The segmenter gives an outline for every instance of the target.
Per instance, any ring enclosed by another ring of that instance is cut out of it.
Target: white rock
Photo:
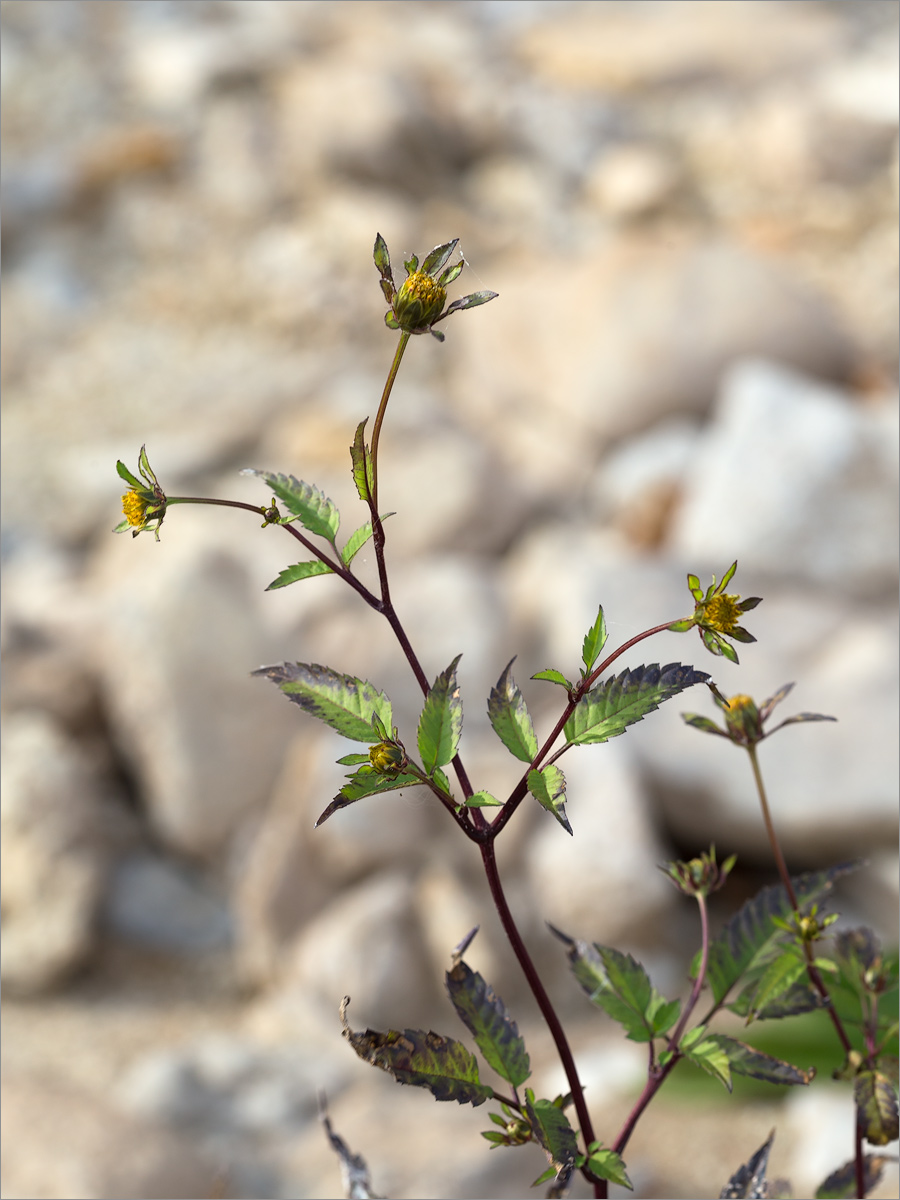
[[[80,747],[67,737],[51,718],[38,711],[22,711],[4,719],[2,771],[2,898],[4,925],[0,962],[4,987],[27,994],[54,987],[85,962],[93,949],[95,918],[106,877],[109,852],[108,829],[104,828],[103,795],[108,788]]]
[[[594,747],[575,748],[560,761],[567,783],[566,811],[574,832],[571,838],[550,815],[537,827],[527,854],[527,876],[544,917],[570,936],[617,945],[645,930],[671,903],[671,886],[655,868],[668,857],[656,836],[632,755],[617,741]]]
[[[748,361],[737,366],[725,377],[711,425],[702,439],[685,486],[684,501],[673,525],[672,543],[677,552],[702,564],[739,558],[741,566],[789,579],[804,580],[854,595],[877,595],[896,586],[900,529],[896,501],[898,467],[896,403],[887,401],[874,411],[853,404],[847,396],[770,363]]]
[[[223,546],[218,550],[208,522],[180,509],[177,530],[166,526],[159,546],[147,535],[135,541],[124,536],[110,547],[95,579],[102,617],[94,634],[103,681],[118,739],[136,774],[141,797],[154,828],[171,848],[199,856],[222,850],[243,819],[268,795],[293,725],[288,708],[277,695],[268,695],[250,672],[266,662],[277,661],[276,646],[255,615],[256,605],[243,565]]]
[[[338,1007],[345,994],[354,1000],[348,1017],[353,1028],[402,1028],[417,1025],[426,997],[432,996],[437,984],[430,977],[430,966],[423,951],[414,910],[414,892],[410,879],[402,873],[385,872],[367,879],[338,896],[305,927],[285,957],[282,981],[272,989],[261,1007],[269,1011],[257,1018],[269,1025],[279,1017],[284,1031],[303,1029],[306,1009],[310,1009],[318,1021],[333,1013],[335,1032],[339,1034]]]

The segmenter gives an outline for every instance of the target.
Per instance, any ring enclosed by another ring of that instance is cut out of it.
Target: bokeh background
[[[475,851],[415,792],[354,806],[314,832],[313,821],[340,785],[346,743],[317,729],[251,669],[282,660],[320,661],[385,687],[410,738],[418,699],[405,663],[374,616],[327,578],[264,594],[295,547],[244,512],[173,508],[158,543],[109,533],[121,516],[117,457],[134,469],[142,443],[168,492],[268,502],[244,466],[287,471],[321,486],[343,510],[345,532],[364,519],[350,479],[348,446],[358,421],[373,415],[394,348],[370,252],[380,230],[396,262],[457,236],[468,264],[454,294],[489,286],[500,299],[446,323],[447,343],[417,338],[409,348],[384,426],[382,485],[396,602],[429,675],[463,650],[464,753],[476,785],[505,793],[518,775],[484,718],[485,696],[511,656],[536,719],[549,729],[559,697],[528,677],[549,665],[575,670],[584,632],[603,603],[614,643],[690,609],[684,572],[720,575],[738,557],[737,591],[764,596],[738,667],[709,657],[694,636],[662,635],[625,662],[687,660],[758,701],[796,680],[782,711],[819,710],[840,722],[788,729],[760,751],[778,826],[796,872],[863,855],[869,864],[838,891],[844,917],[897,942],[897,4],[891,3],[319,2],[6,0],[2,5],[3,273],[3,1194],[10,1197],[339,1196],[340,1172],[317,1121],[316,1091],[325,1089],[335,1127],[370,1164],[375,1189],[390,1196],[522,1196],[544,1165],[535,1150],[488,1152],[485,1113],[442,1105],[362,1065],[339,1037],[338,1000],[350,993],[354,1027],[427,1027],[462,1036],[440,987],[453,945],[480,922],[469,960],[493,982],[527,1032],[541,1092],[563,1088],[541,1023],[490,910]],[[599,1132],[612,1142],[640,1086],[644,1056],[581,997],[544,923],[637,953],[667,994],[681,994],[697,923],[654,866],[715,844],[741,861],[715,920],[773,877],[746,762],[725,743],[685,728],[680,711],[716,712],[697,688],[612,743],[566,757],[573,840],[543,811],[523,806],[499,847],[512,901],[578,1047]],[[803,1094],[727,1097],[674,1079],[644,1119],[626,1154],[637,1196],[712,1196],[776,1126],[771,1168],[804,1195],[853,1152],[849,1090],[827,1081],[836,1053],[818,1027],[795,1026],[777,1049],[826,1077]],[[896,1168],[878,1194],[896,1196]]]

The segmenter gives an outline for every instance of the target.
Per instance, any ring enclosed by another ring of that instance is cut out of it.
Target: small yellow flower
[[[406,279],[399,290],[394,310],[401,327],[413,330],[428,329],[442,312],[446,299],[446,289],[438,284],[426,271],[417,270]]]
[[[717,583],[715,576],[706,592],[701,589],[698,576],[691,574],[687,577],[688,585],[695,602],[695,609],[692,616],[674,622],[667,627],[674,632],[684,632],[692,628],[697,629],[705,646],[712,654],[725,656],[734,663],[738,663],[738,657],[733,647],[726,641],[726,637],[745,643],[753,643],[756,639],[738,623],[744,614],[757,606],[761,601],[757,596],[742,600],[739,595],[725,593],[724,589],[734,575],[737,567],[735,561],[726,573],[721,582]]]
[[[134,475],[120,460],[116,465],[118,475],[130,485],[129,489],[122,497],[123,520],[115,527],[114,532],[120,533],[130,530],[135,538],[140,532],[151,531],[159,541],[159,529],[166,512],[167,498],[147,458],[146,447],[142,446],[138,463],[139,477]]]
[[[434,326],[454,312],[481,305],[496,297],[496,293],[484,290],[469,294],[445,307],[447,297],[446,286],[455,281],[463,269],[465,259],[450,266],[446,266],[458,244],[458,238],[433,249],[420,266],[416,254],[404,263],[408,276],[398,290],[395,284],[388,249],[383,237],[378,233],[374,248],[374,261],[381,278],[381,286],[384,297],[390,307],[385,315],[385,323],[390,329],[399,330],[406,334],[424,334],[429,332],[438,340],[442,341],[445,335]]]
[[[709,602],[705,605],[704,618],[707,627],[719,633],[731,635],[738,626],[742,611],[740,607],[740,596],[732,594],[721,594],[713,596]]]
[[[132,488],[122,496],[123,512],[129,526],[140,528],[145,523],[148,500],[134,488]]]
[[[682,716],[686,723],[705,732],[716,734],[727,738],[736,744],[748,747],[753,746],[786,725],[804,722],[831,720],[836,718],[819,714],[804,712],[788,718],[775,727],[765,730],[764,726],[775,708],[789,693],[794,685],[788,683],[761,705],[757,705],[753,698],[745,694],[737,694],[726,700],[713,688],[713,700],[723,712],[726,726],[724,730],[709,719],[697,714],[683,713]]]

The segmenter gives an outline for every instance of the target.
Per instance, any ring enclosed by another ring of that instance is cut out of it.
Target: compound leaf
[[[446,975],[446,984],[450,998],[459,1016],[472,1034],[487,1063],[515,1088],[525,1081],[531,1073],[530,1060],[515,1022],[510,1016],[503,1002],[478,972],[473,972],[461,958]]]
[[[480,1082],[477,1060],[462,1043],[430,1031],[412,1030],[380,1032],[368,1029],[363,1032],[354,1032],[346,1022],[345,1014],[348,1001],[346,998],[340,1010],[344,1025],[343,1034],[359,1057],[390,1074],[401,1084],[427,1088],[438,1101],[451,1101],[478,1106],[494,1096],[493,1090]]]
[[[326,574],[333,573],[332,568],[321,560],[315,559],[294,564],[281,571],[277,577],[265,590],[275,590],[304,579]]]
[[[451,762],[457,753],[462,724],[462,707],[456,675],[456,667],[462,655],[458,655],[446,670],[437,677],[425,700],[418,727],[418,747],[425,773],[430,774],[434,768],[443,766]]]
[[[590,1000],[623,1026],[629,1039],[639,1042],[647,1042],[667,1032],[677,1020],[680,1010],[680,1000],[667,1001],[653,986],[642,964],[629,955],[607,946],[573,939],[551,926],[551,930],[567,947],[567,954],[573,973]]]
[[[776,920],[788,921],[792,914],[792,906],[783,885],[771,885],[744,904],[716,938],[710,943],[706,976],[716,1004],[720,1004],[731,988],[748,972],[760,973],[786,937],[784,930],[776,924]],[[802,908],[831,891],[836,881],[854,869],[857,864],[845,863],[817,872],[808,873],[792,880],[798,903]],[[691,966],[695,977],[699,962],[699,951]]]
[[[696,683],[707,682],[709,674],[678,663],[670,663],[661,668],[656,663],[625,671],[591,689],[577,704],[564,729],[566,739],[572,745],[600,743],[623,733],[625,729],[659,707],[661,703]]]
[[[511,674],[513,659],[507,666],[490,694],[488,702],[488,714],[492,727],[503,743],[517,759],[530,763],[537,754],[538,746],[532,720],[529,714],[522,694]]]
[[[392,726],[392,709],[390,700],[370,683],[317,664],[297,663],[284,663],[257,669],[252,675],[265,676],[278,686],[291,701],[344,736],[352,740],[370,742],[378,740],[373,724],[373,718],[378,717],[389,730]]]

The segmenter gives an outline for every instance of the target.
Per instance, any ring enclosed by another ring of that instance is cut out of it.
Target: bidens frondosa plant
[[[751,1023],[825,1010],[845,1056],[838,1076],[852,1084],[857,1118],[818,1197],[863,1196],[877,1183],[885,1159],[866,1151],[896,1138],[897,957],[885,953],[869,929],[830,931],[837,915],[823,911],[834,885],[852,863],[791,878],[779,845],[756,753],[773,710],[790,688],[783,688],[759,707],[745,694],[725,699],[707,672],[679,662],[620,667],[621,656],[657,633],[697,630],[706,651],[738,662],[732,641],[756,641],[740,622],[760,601],[724,591],[736,574],[737,561],[704,591],[696,574],[687,575],[692,607],[687,616],[671,616],[610,651],[603,606],[583,638],[578,675],[548,666],[531,679],[560,688],[558,719],[539,734],[508,663],[487,698],[488,722],[514,761],[513,782],[506,795],[495,796],[469,776],[461,742],[463,703],[456,675],[459,656],[435,674],[427,671],[396,613],[390,590],[385,520],[378,506],[378,446],[393,385],[410,337],[431,332],[450,315],[493,301],[495,292],[479,291],[447,304],[447,289],[460,276],[465,260],[453,263],[456,238],[405,264],[407,278],[397,288],[385,239],[377,235],[373,256],[388,309],[384,323],[400,335],[367,442],[368,415],[358,422],[350,447],[350,470],[365,515],[347,538],[339,538],[341,514],[322,490],[291,475],[256,469],[245,472],[265,484],[268,505],[165,494],[141,449],[138,478],[119,462],[119,475],[129,483],[120,530],[158,532],[167,509],[186,503],[242,507],[300,543],[307,557],[285,566],[268,588],[276,590],[319,575],[334,575],[381,616],[404,654],[423,701],[416,728],[402,731],[393,722],[393,701],[372,682],[311,661],[275,664],[254,673],[268,678],[298,707],[360,747],[337,761],[350,769],[340,790],[317,816],[317,826],[346,807],[400,788],[422,787],[481,858],[488,895],[554,1042],[567,1083],[565,1094],[549,1095],[533,1076],[525,1038],[502,1000],[467,959],[475,930],[451,951],[445,983],[453,1007],[479,1054],[455,1037],[416,1029],[354,1031],[347,1017],[349,997],[339,1004],[343,1034],[356,1054],[403,1084],[425,1088],[438,1100],[491,1107],[485,1137],[492,1148],[532,1146],[546,1161],[535,1183],[550,1182],[548,1196],[564,1196],[577,1172],[601,1198],[611,1182],[629,1188],[627,1148],[634,1129],[678,1062],[688,1062],[731,1090],[734,1076],[743,1075],[775,1085],[808,1086],[815,1073],[712,1028],[724,1009]],[[736,856],[718,860],[714,847],[693,859],[661,866],[674,886],[697,905],[697,945],[685,997],[666,998],[631,954],[587,938],[602,936],[603,913],[591,931],[554,931],[577,983],[602,1016],[618,1023],[628,1038],[647,1046],[646,1083],[617,1129],[596,1130],[569,1040],[507,900],[496,857],[496,841],[523,803],[538,803],[571,835],[563,757],[582,746],[606,742],[695,684],[706,684],[724,716],[724,727],[696,713],[684,715],[689,725],[727,739],[748,754],[780,882],[748,901],[717,935],[710,930],[707,897],[726,886]],[[764,1196],[771,1140],[737,1154],[732,1178],[709,1183],[724,1196]],[[343,1166],[349,1195],[373,1195],[363,1158],[350,1152],[323,1111],[326,1132]],[[372,589],[354,574],[354,556],[371,540],[379,583]],[[831,719],[804,712],[775,726]]]

